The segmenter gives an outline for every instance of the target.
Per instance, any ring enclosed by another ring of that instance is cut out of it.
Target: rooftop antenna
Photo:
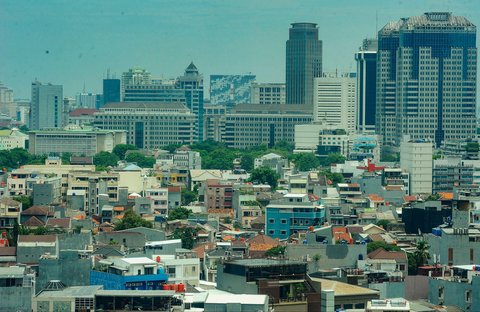
[[[378,41],[378,10],[376,10],[376,19],[375,32],[375,36]]]
[[[85,82],[84,80],[83,89],[83,93],[86,93],[86,89]]]
[[[107,79],[110,79],[110,68],[108,68],[107,71]]]

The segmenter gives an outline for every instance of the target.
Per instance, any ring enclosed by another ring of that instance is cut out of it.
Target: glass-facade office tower
[[[476,125],[475,109],[476,105],[476,80],[477,64],[476,27],[470,21],[463,17],[444,12],[430,12],[419,16],[401,19],[397,22],[390,22],[378,32],[376,127],[378,134],[382,135],[385,144],[399,145],[403,135],[410,135],[410,139],[430,139],[438,146],[449,140],[461,140],[474,137]]]
[[[176,85],[178,89],[182,89],[185,93],[186,105],[192,112],[196,116],[195,131],[198,142],[203,142],[203,133],[204,99],[203,79],[203,75],[199,74],[197,67],[192,62],[185,70],[185,74],[177,79],[177,83]]]
[[[103,104],[109,103],[120,102],[121,87],[120,80],[121,79],[104,79],[103,82]]]
[[[30,128],[33,130],[62,127],[63,125],[63,86],[48,84],[44,85],[38,81],[32,82],[31,97],[30,124]]]
[[[313,79],[322,75],[322,42],[318,38],[318,28],[316,23],[292,23],[289,32],[289,39],[286,43],[286,100],[287,104],[303,104],[313,108]]]
[[[357,102],[356,109],[357,113],[356,120],[356,124],[357,130],[362,132],[375,131],[376,96],[376,74],[377,52],[377,41],[374,39],[365,39],[359,51],[355,55],[355,59],[357,63]]]

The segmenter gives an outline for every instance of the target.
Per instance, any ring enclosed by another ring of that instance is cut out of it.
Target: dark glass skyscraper
[[[103,82],[103,104],[114,102],[120,102],[120,91],[121,93],[120,84],[120,79],[104,79]]]
[[[365,39],[359,51],[355,55],[355,59],[357,62],[357,121],[356,119],[357,130],[363,132],[375,130],[376,95],[376,74],[377,52],[377,41],[373,39]]]
[[[397,22],[390,22],[378,32],[377,78],[377,104],[376,125],[378,134],[382,135],[385,144],[398,145],[404,135],[410,135],[410,139],[430,139],[440,146],[446,141],[455,140],[462,140],[474,137],[476,125],[476,83],[477,65],[476,26],[464,17],[456,16],[447,12],[431,12],[418,16],[402,19]]]
[[[318,38],[318,28],[316,23],[292,23],[289,32],[289,38],[286,43],[286,100],[287,104],[302,104],[307,105],[313,108],[313,78],[322,76],[322,42]]]

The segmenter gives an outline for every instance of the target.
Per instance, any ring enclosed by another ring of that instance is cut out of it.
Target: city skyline
[[[466,17],[476,25],[480,24],[480,18],[471,13],[480,10],[480,3],[473,1],[452,1],[441,3],[436,1],[385,3],[381,1],[326,3],[307,1],[293,5],[285,1],[243,2],[239,4],[211,1],[205,3],[147,2],[139,8],[128,2],[88,2],[63,4],[53,1],[46,5],[30,1],[10,3],[2,1],[3,9],[0,13],[0,39],[3,43],[0,48],[1,82],[14,90],[15,98],[30,98],[30,84],[36,78],[43,82],[64,85],[64,96],[73,96],[82,90],[84,82],[88,91],[101,93],[102,83],[108,69],[119,78],[123,72],[134,66],[140,66],[150,71],[153,77],[177,77],[192,60],[205,77],[211,74],[241,74],[250,72],[256,75],[258,82],[285,82],[285,43],[288,38],[288,29],[291,23],[305,21],[319,24],[319,39],[323,41],[324,72],[354,72],[356,68],[354,55],[364,38],[375,37],[375,31],[384,26],[388,21],[407,16],[417,16],[429,11],[446,11]],[[207,91],[209,81],[205,81]]]

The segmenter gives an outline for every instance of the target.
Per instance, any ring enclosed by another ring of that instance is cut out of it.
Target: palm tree
[[[417,264],[418,266],[425,265],[428,259],[430,259],[430,254],[429,256],[428,250],[430,246],[423,240],[421,241],[419,241],[416,245],[416,249],[414,253],[414,255],[417,261]]]

